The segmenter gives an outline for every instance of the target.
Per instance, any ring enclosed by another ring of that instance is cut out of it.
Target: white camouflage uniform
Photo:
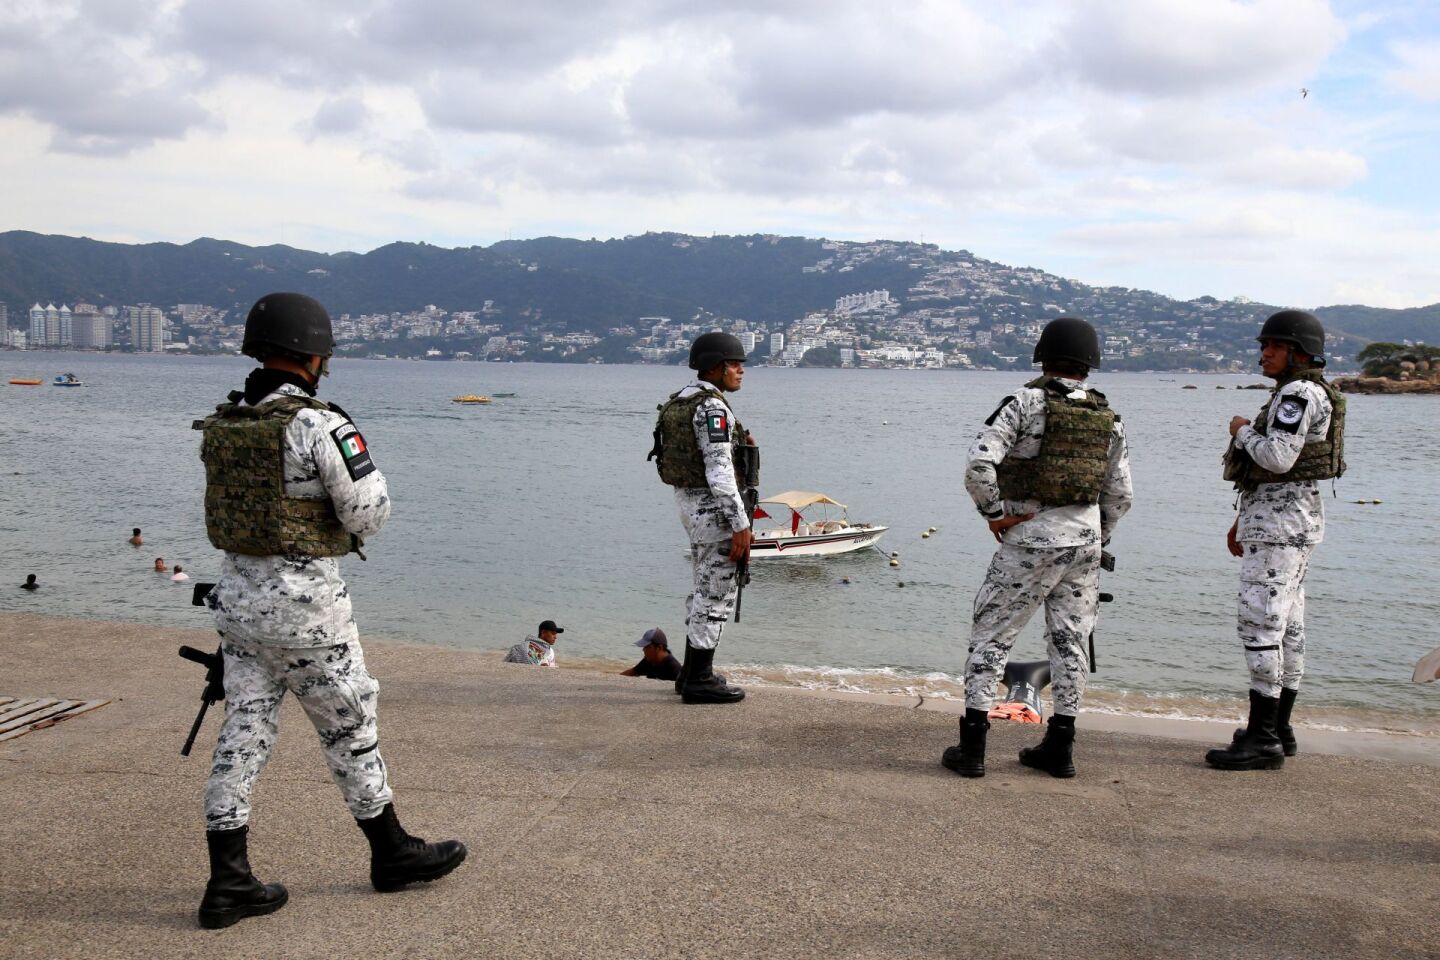
[[[1002,501],[995,466],[1013,452],[1020,459],[1038,456],[1046,420],[1046,396],[1041,388],[1024,387],[1003,401],[974,440],[968,455],[965,486],[986,521],[1033,512],[1034,518],[1006,529],[975,599],[966,675],[966,707],[989,711],[995,704],[997,687],[1016,637],[1039,607],[1044,606],[1055,713],[1072,716],[1078,714],[1086,683],[1088,667],[1087,642],[1095,623],[1098,604],[1098,576],[1102,545],[1108,542],[1117,522],[1129,509],[1134,499],[1122,422],[1116,418],[1109,450],[1107,475],[1097,505],[1075,505],[1047,508],[1037,501]],[[1067,387],[1084,391],[1083,381],[1057,377]]]
[[[1236,537],[1242,548],[1237,630],[1251,676],[1251,688],[1267,697],[1278,698],[1282,687],[1297,690],[1304,670],[1304,582],[1313,548],[1324,538],[1324,510],[1318,480],[1260,484],[1255,490],[1241,493]],[[1285,473],[1293,467],[1305,443],[1326,440],[1333,408],[1323,387],[1306,380],[1293,380],[1281,387],[1272,401],[1264,435],[1249,425],[1242,426],[1231,442],[1244,449],[1257,465],[1272,473]]]
[[[366,820],[379,814],[392,797],[378,743],[376,704],[378,683],[366,669],[346,585],[340,575],[338,558],[301,555],[248,556],[226,551],[219,581],[207,597],[222,641],[226,711],[203,801],[208,831],[235,829],[248,823],[250,792],[275,743],[280,702],[287,691],[295,695],[316,729],[331,772],[353,816]],[[340,444],[358,432],[344,415],[329,411],[302,409],[288,425],[284,458],[285,491],[292,497],[332,500],[337,517],[347,530],[363,538],[379,533],[391,510],[385,478],[366,458],[355,479]],[[283,384],[259,402],[306,394],[293,384]]]
[[[674,491],[677,509],[691,544],[693,587],[686,601],[687,643],[699,649],[714,649],[734,608],[737,590],[736,567],[726,556],[732,534],[749,528],[750,524],[736,479],[730,433],[732,413],[713,386],[698,380],[678,393],[680,399],[704,390],[714,395],[698,404],[692,421],[696,439],[704,458],[707,487],[687,488],[677,487]],[[724,440],[711,439],[714,417],[722,418]]]

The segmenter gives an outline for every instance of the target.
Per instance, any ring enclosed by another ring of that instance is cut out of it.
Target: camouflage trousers
[[[726,556],[730,543],[729,539],[717,542],[692,544],[691,551],[693,589],[686,602],[687,644],[700,649],[714,649],[718,644],[723,628],[733,611],[737,594],[736,567]]]
[[[367,820],[379,814],[392,797],[383,760],[378,750],[377,707],[378,682],[368,673],[357,641],[326,647],[291,648],[227,641],[222,644],[226,711],[204,796],[207,831],[226,830],[245,825],[249,820],[251,791],[278,737],[278,718],[282,699],[287,691],[295,696],[316,729],[329,769],[354,817]]]
[[[1095,623],[1098,604],[1098,574],[1102,547],[1098,544],[1071,547],[1035,548],[1002,544],[995,553],[975,601],[965,681],[967,708],[989,710],[995,705],[998,684],[1016,638],[1038,608],[1044,605],[1054,713],[1073,716],[1079,712],[1087,680],[1088,663],[1087,644]]]
[[[1237,632],[1245,653],[1251,688],[1267,697],[1279,697],[1281,688],[1298,689],[1303,672],[1305,644],[1304,623],[1304,583],[1314,544],[1295,546],[1242,540],[1243,553],[1239,588]]]

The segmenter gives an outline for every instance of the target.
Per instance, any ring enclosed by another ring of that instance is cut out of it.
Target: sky
[[[1430,0],[1026,0],[1022,2],[817,0],[0,0],[0,227],[124,242],[187,241],[203,236],[324,251],[366,251],[398,239],[459,247],[547,235],[600,239],[652,231],[916,240],[1094,283],[1307,307],[1349,302],[1401,308],[1440,301],[1440,5]]]

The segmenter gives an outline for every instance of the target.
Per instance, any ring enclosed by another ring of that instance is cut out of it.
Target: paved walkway
[[[497,654],[373,642],[366,653],[381,684],[381,741],[404,822],[420,835],[463,838],[471,858],[448,879],[387,896],[369,890],[366,845],[330,782],[304,714],[287,702],[280,745],[255,794],[251,855],[258,874],[290,887],[288,907],[217,933],[197,929],[194,916],[207,874],[199,798],[219,718],[208,718],[194,757],[177,756],[201,690],[199,669],[175,656],[177,644],[212,645],[213,633],[0,614],[0,695],[114,699],[108,706],[0,746],[0,957],[545,957],[867,958],[871,957],[1409,958],[1440,955],[1440,768],[1306,753],[1278,772],[1227,774],[1204,768],[1194,743],[1081,728],[1078,778],[1061,782],[1019,767],[1013,756],[1036,729],[996,725],[990,776],[968,782],[937,766],[938,754],[956,735],[953,716],[758,689],[739,707],[685,707],[658,681],[501,665]]]

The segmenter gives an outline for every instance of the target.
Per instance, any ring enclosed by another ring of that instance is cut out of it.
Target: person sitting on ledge
[[[549,667],[556,666],[554,646],[558,639],[558,634],[563,633],[564,629],[557,626],[555,622],[547,619],[539,624],[536,635],[527,636],[525,640],[512,646],[505,657],[503,662],[537,665]]]
[[[622,672],[623,676],[635,676],[670,681],[676,680],[680,676],[681,665],[668,649],[668,638],[660,627],[652,627],[634,644],[644,648],[642,660],[634,666]]]
[[[40,588],[36,576],[34,573],[27,575],[26,582],[20,585],[20,588],[29,591],[34,591]]]

